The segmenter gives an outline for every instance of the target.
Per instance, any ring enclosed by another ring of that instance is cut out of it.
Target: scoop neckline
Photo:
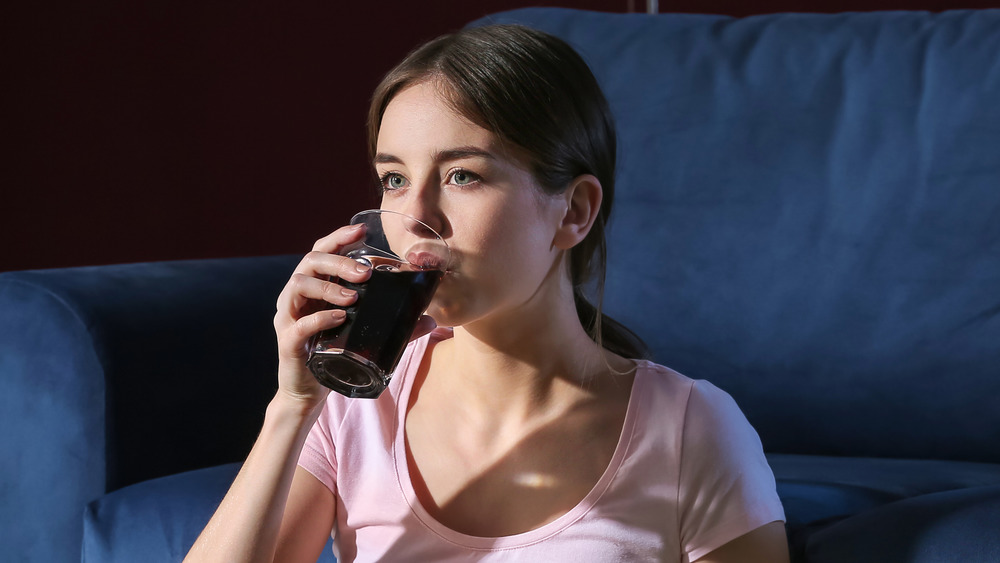
[[[646,361],[635,360],[636,368],[622,429],[611,461],[591,490],[571,509],[556,519],[537,528],[513,535],[493,537],[473,536],[456,531],[441,523],[428,512],[417,496],[412,482],[405,452],[405,423],[407,407],[414,380],[412,365],[414,358],[422,360],[432,340],[436,343],[451,338],[451,330],[438,328],[429,335],[419,340],[399,374],[404,375],[393,424],[393,461],[398,486],[412,513],[429,531],[448,542],[464,548],[484,551],[522,547],[542,541],[559,533],[585,516],[608,490],[626,458],[633,436],[639,408],[638,402],[645,381]]]

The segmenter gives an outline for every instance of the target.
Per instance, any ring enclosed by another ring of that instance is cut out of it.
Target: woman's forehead
[[[430,82],[423,82],[408,87],[400,91],[388,104],[382,118],[376,145],[379,153],[405,151],[409,148],[419,146],[424,148],[435,146],[437,152],[455,147],[477,146],[486,152],[497,147],[495,135],[459,113],[438,86]]]

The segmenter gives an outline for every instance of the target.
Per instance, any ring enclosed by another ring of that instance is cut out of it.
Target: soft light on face
[[[455,112],[442,97],[439,84],[426,81],[401,90],[387,106],[380,127],[375,165],[384,190],[381,207],[413,216],[440,233],[452,250],[451,272],[442,283],[428,312],[442,327],[463,325],[526,303],[547,280],[560,253],[553,245],[554,233],[565,211],[565,201],[557,196],[543,195],[529,172],[500,145],[491,133]]]

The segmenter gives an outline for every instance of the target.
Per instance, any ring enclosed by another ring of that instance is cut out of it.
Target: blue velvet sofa
[[[711,380],[734,396],[760,434],[778,480],[794,561],[817,563],[1000,561],[1000,11],[892,12],[823,15],[779,14],[746,18],[688,15],[621,15],[535,8],[499,14],[486,21],[527,23],[562,36],[582,51],[604,86],[619,124],[620,149],[617,209],[611,224],[606,309],[645,338],[657,360],[691,376]],[[178,561],[208,519],[253,440],[274,384],[273,302],[297,257],[267,257],[5,273],[0,281],[0,561]]]

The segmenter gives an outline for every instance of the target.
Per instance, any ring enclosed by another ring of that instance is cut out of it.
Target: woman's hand
[[[330,304],[343,307],[351,305],[357,300],[356,292],[329,281],[332,277],[354,283],[365,282],[371,275],[370,268],[350,258],[335,254],[346,246],[360,240],[364,234],[364,225],[342,227],[316,242],[311,252],[303,258],[279,296],[274,323],[278,344],[278,399],[289,399],[295,404],[310,410],[323,402],[330,391],[317,382],[306,367],[308,352],[307,346],[311,337],[321,331],[337,327],[345,321],[343,309],[329,308]]]

